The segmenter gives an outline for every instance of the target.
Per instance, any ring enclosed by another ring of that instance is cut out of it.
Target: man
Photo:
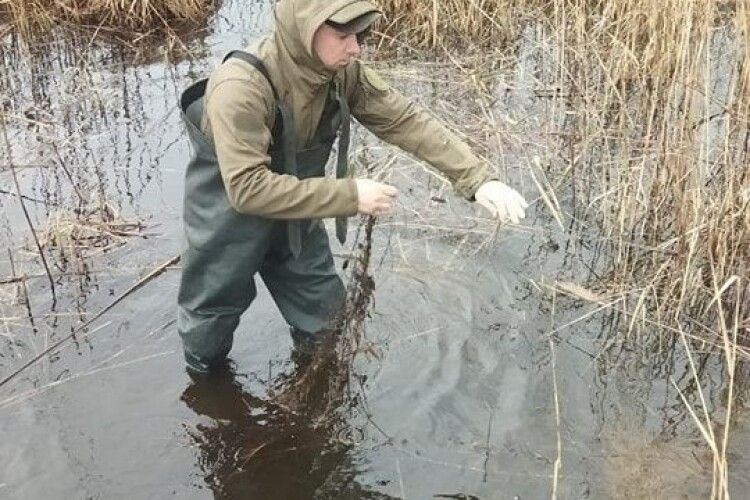
[[[398,146],[432,165],[446,176],[459,194],[486,207],[495,217],[515,222],[524,216],[525,200],[515,191],[493,178],[493,172],[461,141],[427,113],[402,96],[359,60],[361,37],[381,14],[372,2],[360,0],[282,0],[275,5],[275,32],[245,52],[232,52],[207,80],[199,82],[182,94],[181,107],[194,151],[186,173],[184,223],[188,246],[183,255],[183,269],[178,300],[178,329],[183,341],[188,368],[194,372],[208,372],[221,365],[231,348],[234,329],[256,294],[254,275],[259,273],[291,329],[296,344],[315,344],[343,303],[345,290],[335,268],[322,218],[336,217],[336,236],[343,242],[346,235],[345,219],[358,213],[379,216],[391,211],[397,189],[371,180],[346,178],[350,115],[381,139]],[[324,168],[337,134],[339,139],[335,178],[325,177]]]

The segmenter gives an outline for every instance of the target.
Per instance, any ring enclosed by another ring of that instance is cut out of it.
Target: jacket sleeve
[[[447,177],[458,194],[474,202],[474,194],[479,187],[488,180],[496,178],[494,173],[485,162],[477,157],[467,144],[450,131],[428,112],[393,89],[372,69],[357,61],[347,73],[347,96],[353,116],[380,139],[397,146],[431,165]]]
[[[270,86],[254,69],[250,78],[224,78],[214,85],[209,85],[206,101],[207,134],[213,139],[220,169],[229,201],[234,209],[241,213],[279,219],[294,219],[317,218],[354,215],[357,211],[357,189],[354,180],[319,177],[301,180],[294,176],[275,173],[270,168],[271,159],[268,150],[271,139],[270,127],[274,111],[273,99],[263,94],[271,94]]]

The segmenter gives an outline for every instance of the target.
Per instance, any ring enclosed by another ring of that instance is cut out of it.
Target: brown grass
[[[21,33],[34,33],[46,30],[59,23],[99,26],[108,28],[144,30],[167,26],[175,22],[195,23],[205,21],[214,10],[217,0],[34,0],[0,0],[0,19],[5,18]]]
[[[750,257],[750,91],[750,3],[744,1],[632,0],[576,1],[557,0],[497,1],[461,0],[381,0],[387,18],[379,28],[386,36],[381,43],[447,49],[452,46],[489,42],[486,65],[516,51],[523,26],[536,23],[549,47],[546,73],[554,75],[537,85],[560,90],[551,105],[568,113],[562,133],[546,127],[559,143],[549,150],[567,150],[564,158],[529,158],[529,172],[561,227],[565,217],[560,213],[557,199],[572,198],[571,218],[596,222],[610,246],[613,270],[607,283],[609,294],[644,289],[631,314],[639,314],[644,307],[654,312],[659,322],[673,327],[691,316],[705,326],[707,317],[716,317],[716,286],[729,310],[740,300],[740,339],[749,342],[746,330],[750,325],[750,288],[747,280]],[[559,195],[541,185],[537,178],[556,177]],[[703,329],[703,334],[720,339],[720,327]],[[492,101],[486,86],[476,85],[481,99]],[[474,68],[471,74],[459,66],[459,74],[481,75],[484,68]],[[739,298],[732,298],[732,288],[739,290]],[[484,128],[498,128],[488,121]]]
[[[636,334],[644,327],[670,332],[683,340],[700,338],[717,347],[726,360],[730,399],[726,411],[731,414],[732,383],[750,344],[750,172],[750,3],[746,1],[640,0],[527,0],[521,3],[508,0],[380,0],[388,18],[381,25],[383,44],[450,51],[451,47],[484,45],[487,67],[502,57],[514,57],[524,26],[534,26],[545,42],[545,75],[536,85],[551,90],[550,107],[566,114],[562,132],[551,124],[542,124],[549,137],[549,157],[529,158],[528,170],[562,228],[598,227],[611,256],[608,275],[595,286],[617,296],[639,289],[622,311],[631,319],[626,334]],[[713,498],[728,498],[726,451],[727,437],[719,434],[704,404],[690,411],[714,455]],[[478,85],[479,100],[492,101],[492,95]],[[488,121],[485,128],[497,131],[497,125]],[[537,178],[554,179],[552,183],[538,183]],[[560,209],[557,199],[571,201]],[[501,131],[506,138],[513,130]]]
[[[519,32],[519,19],[539,15],[549,6],[550,1],[534,0],[521,1],[516,0],[381,0],[377,2],[382,8],[386,18],[381,22],[379,31],[387,36],[387,40],[402,42],[416,48],[433,48],[442,45],[474,45],[486,47],[501,47],[513,43]]]
[[[750,157],[750,4],[745,2],[674,0],[608,0],[600,1],[528,0],[524,2],[464,0],[380,0],[387,16],[380,29],[386,36],[383,42],[419,47],[448,47],[495,40],[510,41],[495,54],[489,48],[485,55],[488,65],[516,49],[523,26],[535,21],[555,54],[549,54],[547,72],[555,75],[553,81],[538,82],[539,86],[561,89],[552,105],[560,107],[569,114],[556,149],[571,149],[570,158],[529,158],[529,174],[556,177],[559,194],[542,192],[556,217],[597,222],[610,246],[613,268],[607,284],[611,294],[640,288],[645,290],[632,315],[648,307],[664,325],[675,326],[688,318],[717,318],[716,290],[731,311],[739,299],[741,338],[750,324],[750,299],[747,279],[750,256]],[[572,214],[559,214],[556,199],[573,199]],[[718,327],[704,329],[703,333],[716,339],[722,338]],[[477,93],[487,92],[485,86],[477,86]]]

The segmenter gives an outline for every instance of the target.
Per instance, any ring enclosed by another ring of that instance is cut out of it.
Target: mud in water
[[[704,498],[710,494],[711,455],[670,378],[696,408],[700,400],[682,344],[670,335],[645,329],[628,336],[631,318],[619,316],[606,290],[590,288],[607,262],[606,247],[596,232],[557,223],[545,206],[519,159],[561,146],[547,139],[565,127],[564,112],[544,93],[538,46],[531,42],[493,78],[496,99],[491,106],[504,131],[504,137],[472,137],[477,142],[492,142],[488,152],[533,204],[523,225],[497,228],[478,209],[455,197],[445,183],[412,159],[359,130],[352,163],[398,186],[402,192],[396,212],[373,227],[370,269],[376,288],[365,326],[370,353],[356,357],[342,406],[323,413],[314,404],[288,405],[282,394],[293,389],[310,361],[292,350],[288,329],[259,280],[259,296],[240,322],[228,369],[208,379],[193,379],[185,372],[174,321],[179,268],[172,266],[0,390],[0,429],[6,461],[0,476],[0,496],[10,498],[545,498],[555,492],[559,498]],[[109,44],[94,46],[83,36],[62,33],[28,44],[7,35],[2,42],[0,88],[8,142],[0,161],[0,375],[4,377],[91,318],[147,274],[180,252],[182,179],[189,148],[175,106],[180,92],[191,82],[206,75],[223,54],[268,31],[270,19],[268,2],[226,1],[208,29],[192,35],[175,59],[154,48],[147,53]],[[379,64],[395,84],[471,133],[472,119],[482,113],[449,64]],[[731,490],[738,499],[750,485],[750,424],[747,419],[747,372],[740,369],[734,383],[739,399],[729,456]],[[722,422],[728,382],[724,360],[708,347],[694,355],[710,414]],[[343,276],[351,278],[365,225],[352,224],[348,247],[331,240]],[[34,231],[45,250],[55,287],[54,298],[12,179],[12,163]],[[308,394],[324,394],[330,388],[323,370],[306,385]]]

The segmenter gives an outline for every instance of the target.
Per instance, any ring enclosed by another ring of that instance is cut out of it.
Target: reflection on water
[[[340,437],[347,435],[345,421],[337,418],[320,419],[313,409],[295,412],[252,394],[243,387],[242,377],[236,374],[232,365],[224,370],[208,377],[194,377],[180,398],[194,412],[205,419],[187,430],[198,449],[198,466],[205,482],[216,498],[262,498],[285,499],[338,497],[384,499],[392,497],[370,491],[357,483],[356,477],[360,471],[352,456],[353,445]],[[296,375],[303,369],[298,366],[292,375],[283,377],[283,386],[294,385]],[[311,382],[328,386],[324,379],[319,378]]]

